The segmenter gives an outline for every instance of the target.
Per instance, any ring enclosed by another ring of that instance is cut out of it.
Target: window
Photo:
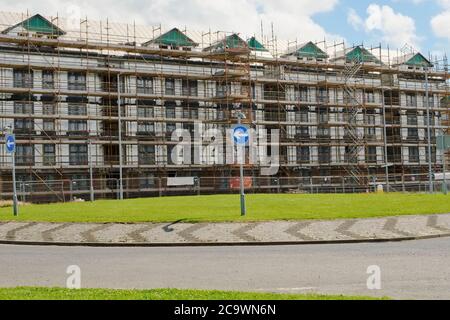
[[[320,138],[329,138],[330,136],[330,128],[326,127],[318,127],[317,130],[317,137]]]
[[[22,114],[26,114],[30,115],[34,113],[34,104],[31,102],[15,102],[14,105],[14,112],[17,113]]]
[[[310,161],[310,147],[302,146],[301,147],[297,147],[297,162],[302,163],[309,163]]]
[[[375,95],[373,91],[366,91],[365,93],[365,97],[366,103],[375,103]]]
[[[152,94],[154,93],[153,88],[153,79],[148,77],[138,77],[136,81],[137,81],[136,85],[138,94]]]
[[[420,159],[419,148],[417,147],[409,147],[409,162],[414,163],[419,163]]]
[[[351,93],[346,90],[344,90],[343,95],[343,103],[347,105],[351,105],[355,102],[355,98],[351,95]]]
[[[17,165],[25,165],[29,166],[34,165],[35,161],[34,160],[34,147],[31,145],[17,145],[16,148],[15,156],[15,160]]]
[[[169,137],[171,137],[173,132],[177,129],[176,124],[174,123],[167,123],[166,126],[166,135]]]
[[[185,96],[197,96],[198,94],[198,84],[197,80],[183,80],[182,83],[182,95]]]
[[[175,95],[175,79],[166,79],[165,82],[165,94],[168,95]]]
[[[140,189],[149,189],[154,188],[156,184],[155,182],[155,178],[153,174],[144,174],[144,176],[139,178],[139,181]]]
[[[376,163],[377,161],[377,147],[375,146],[368,146],[366,152],[366,161],[369,163]]]
[[[152,107],[140,107],[139,105],[138,110],[138,117],[141,118],[154,118],[154,108]]]
[[[296,87],[295,90],[295,99],[296,101],[307,102],[309,101],[309,95],[308,88],[306,87]]]
[[[31,70],[14,70],[13,73],[13,84],[15,88],[33,88],[33,71]]]
[[[56,105],[53,103],[44,103],[43,106],[43,114],[46,115],[55,115],[56,113]]]
[[[155,126],[154,122],[146,121],[141,121],[138,121],[138,127],[137,131],[139,135],[150,135],[154,134],[155,130]],[[138,117],[141,118],[153,118],[154,116],[154,111],[153,107],[138,107]]]
[[[69,120],[69,129],[68,127],[69,134],[76,135],[82,135],[87,133],[87,121],[81,120]]]
[[[89,177],[85,175],[81,175],[77,174],[76,175],[72,175],[71,181],[72,185],[71,187],[73,191],[84,191],[89,190]]]
[[[192,138],[194,135],[195,127],[194,123],[183,123],[183,130],[187,130],[191,135]]]
[[[309,109],[307,108],[301,108],[300,110],[295,113],[295,121],[298,122],[306,123],[309,122]]]
[[[177,118],[176,117],[176,108],[173,106],[167,106],[166,109],[166,118],[171,119]]]
[[[85,133],[88,131],[87,124],[87,120],[82,120],[76,119],[78,120],[69,120],[69,130],[70,134],[74,135],[78,134],[79,135],[87,134]],[[73,103],[68,105],[68,111],[69,115],[76,116],[83,116],[87,115],[87,108],[85,104],[79,104],[75,103],[74,105]]]
[[[408,113],[407,116],[407,125],[412,126],[417,126],[418,124],[418,118],[416,113]]]
[[[417,107],[417,99],[415,94],[406,94],[406,106],[411,107]]]
[[[55,115],[56,113],[56,105],[53,103],[44,103],[43,106],[43,115]],[[48,132],[52,132],[55,131],[55,120],[51,119],[44,119],[43,122],[43,130]]]
[[[231,93],[231,85],[232,84],[228,83],[227,84],[218,82],[216,84],[216,96],[220,98],[224,98],[225,97]]]
[[[331,147],[323,146],[319,146],[318,149],[319,162],[322,163],[331,163]]]
[[[357,163],[358,159],[357,149],[355,147],[351,146],[347,146],[346,148],[345,146],[345,162],[350,163]]]
[[[69,72],[68,75],[68,89],[71,90],[83,91],[86,90],[86,75],[85,73],[77,72]]]
[[[43,130],[47,132],[55,132],[55,122],[54,120],[44,119],[43,122]]]
[[[431,150],[431,161],[432,163],[436,163],[436,147],[432,147]],[[426,147],[426,160],[427,164],[429,161],[429,157],[430,159],[429,154],[428,147]]]
[[[424,111],[424,124],[428,126],[428,125],[433,126],[434,126],[435,123],[434,114],[433,112],[430,112],[428,116],[426,111],[425,113]],[[429,119],[430,121],[427,120]]]
[[[296,136],[297,138],[301,138],[306,139],[304,138],[309,138],[309,127],[305,126],[298,126],[300,127],[296,127]]]
[[[42,71],[42,88],[45,89],[54,89],[54,75],[53,71],[52,71],[44,70],[46,71]]]
[[[329,117],[328,113],[326,109],[320,109],[319,112],[318,116],[319,124],[324,124],[328,122],[329,121]]]
[[[25,118],[16,118],[14,121],[14,126],[15,132],[20,133],[32,133],[34,130],[34,119],[27,117]],[[14,113],[17,114],[28,115],[32,115],[34,112],[34,107],[33,103],[25,102],[15,102],[14,105]]]
[[[139,121],[138,123],[137,134],[140,135],[153,135],[155,132],[155,126],[153,122],[143,121]]]
[[[139,145],[139,164],[142,165],[154,165],[155,163],[155,146],[151,145]]]
[[[183,118],[186,119],[198,119],[199,113],[198,114],[198,109],[194,107],[195,108],[189,108],[187,107],[183,109]]]
[[[317,92],[317,102],[322,103],[327,103],[328,99],[328,90],[325,88],[319,88]]]
[[[44,144],[43,147],[43,161],[44,165],[48,166],[52,166],[56,165],[56,148],[54,144]]]
[[[87,165],[88,163],[88,146],[86,145],[70,145],[69,150],[69,157],[70,165]]]
[[[68,114],[71,115],[76,115],[83,116],[87,115],[87,109],[86,104],[74,104],[72,103],[68,105]]]
[[[365,130],[366,138],[370,138],[369,139],[376,137],[376,127],[375,129],[376,121],[376,115],[374,114],[366,114],[366,124],[371,127],[367,127]]]
[[[426,95],[423,95],[423,106],[426,107],[434,108],[432,107],[434,107],[434,96],[430,94],[428,98],[429,104],[427,107],[427,105]]]
[[[417,113],[408,113],[407,116],[407,125],[410,126],[417,126],[418,124],[418,118]],[[408,139],[418,139],[419,135],[418,134],[418,129],[417,127],[415,128],[408,128]]]

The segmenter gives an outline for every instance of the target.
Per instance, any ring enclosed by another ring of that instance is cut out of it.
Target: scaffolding
[[[200,163],[174,163],[170,156],[178,142],[172,138],[176,128],[193,132],[215,129],[225,134],[236,121],[236,111],[247,114],[246,124],[257,129],[280,130],[280,172],[272,177],[257,176],[262,164],[245,164],[245,175],[253,179],[254,191],[280,190],[284,191],[335,190],[364,192],[374,190],[381,184],[388,190],[410,190],[430,178],[430,164],[434,173],[441,172],[445,155],[437,156],[436,135],[449,130],[448,60],[428,59],[434,63],[426,66],[409,65],[400,58],[416,52],[397,52],[379,47],[367,49],[362,45],[349,47],[344,43],[323,42],[300,44],[296,41],[283,46],[273,32],[270,38],[262,36],[259,48],[251,48],[240,34],[232,32],[194,32],[176,29],[164,31],[161,25],[148,27],[91,21],[84,17],[74,30],[68,29],[67,20],[60,17],[47,18],[28,15],[0,14],[0,64],[0,128],[12,126],[21,147],[16,160],[22,185],[40,185],[23,192],[37,201],[67,201],[67,194],[88,198],[115,197],[118,190],[129,196],[143,196],[146,190],[158,193],[167,188],[166,178],[176,176],[194,176],[201,181],[200,191],[207,193],[229,192],[231,178],[238,176],[238,165],[220,163],[204,141]],[[4,150],[0,150],[0,192],[5,198],[11,194],[10,163]]]

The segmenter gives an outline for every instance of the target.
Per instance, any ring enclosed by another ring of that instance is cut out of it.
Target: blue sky
[[[343,0],[125,0],[30,0],[12,1],[0,0],[0,10],[5,11],[39,13],[53,16],[57,14],[77,20],[86,17],[95,20],[103,20],[108,18],[112,21],[150,25],[162,25],[164,29],[178,27],[196,30],[214,30],[240,32],[242,36],[260,36],[261,22],[267,35],[272,22],[278,39],[302,42],[309,41],[345,39],[347,46],[363,43],[368,46],[382,44],[394,49],[401,48],[407,43],[426,55],[430,52],[434,54],[442,54],[450,51],[450,0],[361,0],[357,1]]]
[[[353,9],[363,20],[367,15],[367,9],[370,4],[376,4],[380,6],[389,6],[397,13],[410,17],[414,20],[416,28],[416,33],[419,38],[417,44],[412,43],[411,45],[419,47],[425,53],[439,51],[447,51],[450,47],[449,39],[441,38],[436,36],[431,25],[430,20],[443,12],[443,7],[436,1],[428,1],[388,0],[368,1],[364,0],[360,1],[340,0],[339,3],[333,11],[321,13],[317,14],[313,19],[327,30],[333,30],[333,32],[344,36],[350,44],[360,44],[363,42],[368,45],[376,45],[380,42],[387,46],[387,42],[383,39],[382,32],[378,30],[367,32],[364,28],[354,29],[347,21],[349,11]]]

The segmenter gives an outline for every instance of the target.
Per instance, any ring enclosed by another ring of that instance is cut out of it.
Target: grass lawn
[[[123,223],[142,222],[173,222],[177,221],[190,222],[260,221],[279,220],[326,219],[382,217],[396,215],[439,214],[450,213],[450,196],[421,194],[390,194],[301,195],[281,194],[247,195],[248,216],[244,218],[240,217],[239,195],[198,196],[182,197],[152,198],[118,201],[106,201],[42,205],[32,205],[20,207],[20,214],[18,218],[13,217],[11,208],[0,208],[0,221],[74,222],[96,222],[100,223],[113,222]]]
[[[375,298],[346,296],[332,296],[312,294],[300,295],[275,294],[267,293],[251,293],[235,292],[213,291],[185,290],[169,289],[145,290],[116,290],[90,289],[72,290],[57,288],[42,288],[22,287],[20,288],[0,289],[0,301],[3,300],[375,300]]]

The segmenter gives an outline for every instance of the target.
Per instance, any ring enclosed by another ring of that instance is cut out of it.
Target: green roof
[[[248,50],[249,48],[249,44],[248,46],[247,42],[242,39],[236,34],[232,34],[232,35],[226,37],[222,40],[216,42],[216,43],[209,47],[203,50],[208,51],[212,49],[223,49],[225,44],[226,49],[240,49],[244,48]]]
[[[165,45],[169,46],[186,47],[194,47],[198,45],[197,43],[196,43],[177,28],[173,28],[173,29],[160,36],[159,37],[148,42],[143,45],[147,45],[153,43]]]
[[[357,61],[361,63],[374,63],[381,64],[381,61],[378,59],[371,53],[366,49],[362,47],[358,46],[346,54],[346,60],[349,61]]]
[[[65,33],[64,31],[39,14],[37,14],[32,17],[25,20],[3,31],[3,33],[7,33],[11,30],[17,27],[21,26],[25,29],[31,32],[34,32],[42,34],[55,35],[64,35]]]
[[[431,62],[426,59],[421,53],[418,53],[405,62],[406,65],[420,66],[423,67],[431,67],[433,66]]]
[[[251,37],[247,42],[248,45],[251,50],[256,51],[268,51],[255,37]]]
[[[309,58],[311,57],[315,58],[324,59],[328,58],[328,55],[315,44],[313,42],[309,42],[304,45],[303,45],[298,49],[296,50],[295,54],[296,56],[301,58],[305,57]]]

